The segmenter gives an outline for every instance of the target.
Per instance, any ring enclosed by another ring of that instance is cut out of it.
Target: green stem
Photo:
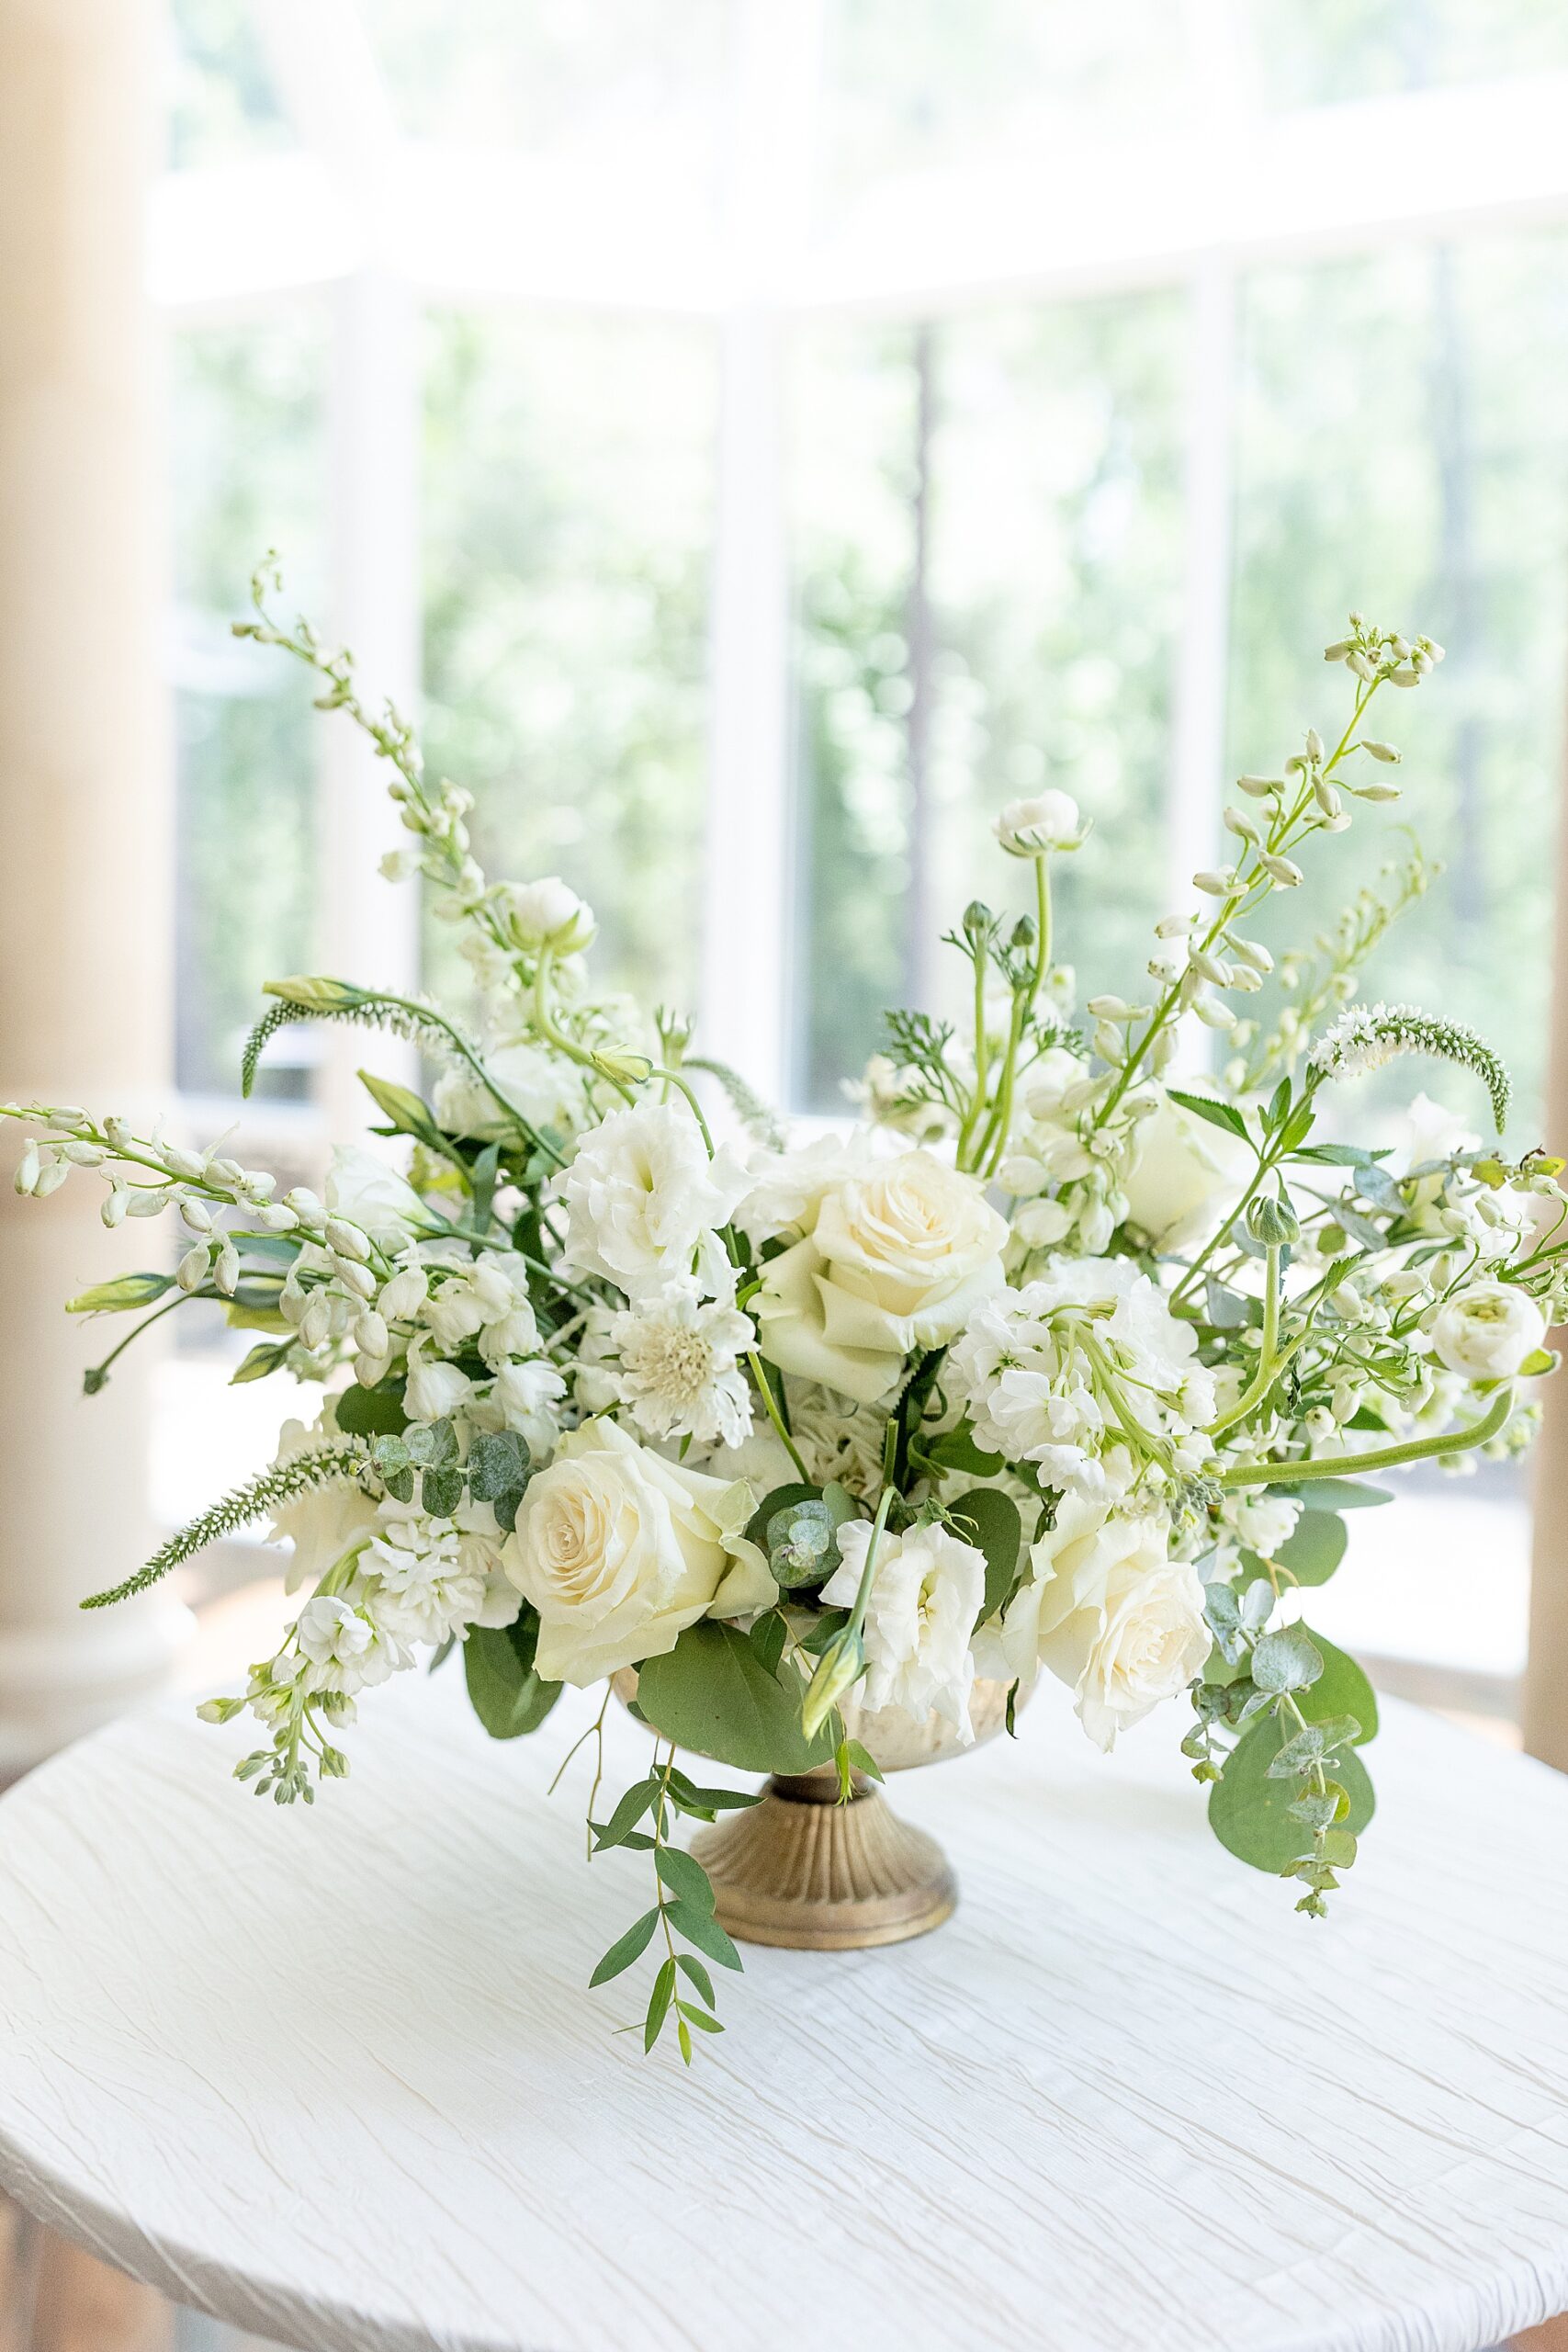
[[[968,1167],[967,1149],[986,1103],[988,1056],[985,1012],[985,990],[989,954],[983,941],[975,943],[974,1022],[976,1078],[973,1097],[959,1134],[957,1154],[959,1167]]]
[[[846,1632],[859,1637],[862,1634],[874,1582],[878,1550],[896,1493],[891,1486],[885,1487],[879,1499],[861,1578]]]
[[[601,1077],[606,1076],[591,1052],[581,1046],[565,1033],[555,1020],[548,1000],[548,977],[554,953],[547,946],[540,950],[536,966],[534,995],[534,1020],[540,1033],[555,1048],[575,1063]],[[608,1077],[607,1080],[628,1106],[637,1100],[631,1090],[616,1078]]]
[[[774,1430],[789,1455],[804,1484],[810,1484],[809,1475],[789,1430],[783,1419],[758,1352],[752,1350],[746,1358],[752,1378],[761,1396]]]
[[[1049,872],[1049,853],[1042,852],[1034,860],[1036,886],[1037,924],[1036,951],[1024,1007],[1025,1018],[1032,1012],[1049,964],[1052,920]]]
[[[1216,1483],[1227,1489],[1248,1486],[1294,1485],[1301,1482],[1394,1468],[1415,1461],[1466,1451],[1483,1444],[1500,1432],[1510,1416],[1514,1402],[1512,1387],[1504,1387],[1482,1419],[1430,1439],[1408,1441],[1396,1445],[1337,1457],[1301,1461],[1237,1465],[1221,1471]]]

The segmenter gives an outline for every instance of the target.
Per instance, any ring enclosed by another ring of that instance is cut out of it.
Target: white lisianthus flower
[[[411,1420],[429,1423],[456,1414],[472,1396],[472,1382],[453,1364],[438,1360],[427,1361],[425,1351],[430,1341],[423,1333],[408,1348],[408,1371],[404,1400]]]
[[[964,1746],[974,1740],[968,1702],[976,1670],[970,1639],[985,1597],[984,1555],[939,1524],[915,1525],[901,1535],[884,1530],[878,1544],[864,1627],[867,1669],[863,1703],[871,1712],[896,1706],[920,1723],[934,1712],[956,1726]],[[837,1531],[841,1563],[821,1591],[827,1607],[851,1607],[856,1599],[873,1532],[871,1521],[852,1519]]]
[[[1028,1679],[1039,1661],[1074,1691],[1077,1713],[1091,1740],[1108,1752],[1122,1731],[1186,1688],[1208,1658],[1213,1639],[1204,1619],[1202,1586],[1193,1566],[1168,1557],[1169,1525],[1162,1516],[1109,1516],[1102,1507],[1070,1495],[1058,1505],[1055,1527],[1040,1536],[1030,1551],[1034,1577],[1016,1593],[998,1626],[987,1626],[976,1642],[982,1671]]]
[[[689,1107],[645,1102],[611,1114],[583,1138],[570,1166],[552,1180],[551,1193],[565,1203],[569,1223],[562,1261],[578,1270],[614,1282],[634,1299],[691,1270],[693,1258],[728,1220],[750,1184],[750,1175],[732,1148],[724,1145],[711,1160]]]
[[[1002,1286],[1007,1224],[988,1204],[978,1181],[919,1148],[869,1165],[820,1195],[798,1242],[767,1263],[752,1310],[761,1331],[761,1352],[782,1370],[824,1383],[863,1404],[872,1404],[892,1385],[911,1349],[942,1344],[957,1332],[981,1299]]]
[[[579,954],[590,945],[598,928],[592,910],[559,876],[549,876],[531,884],[507,886],[501,894],[508,914],[512,933],[520,946],[534,949],[547,946],[557,955]]]
[[[402,1251],[416,1232],[428,1229],[431,1220],[414,1188],[384,1160],[359,1148],[338,1146],[333,1150],[326,1187],[326,1205],[331,1214],[362,1228],[386,1251]]]
[[[348,1695],[387,1680],[392,1673],[412,1663],[403,1640],[389,1628],[378,1625],[366,1608],[345,1596],[317,1595],[302,1610],[295,1626],[299,1647],[307,1662],[299,1679],[309,1691]]]
[[[1086,833],[1077,802],[1066,793],[1053,787],[1032,797],[1014,800],[1005,806],[992,826],[999,845],[1011,855],[1028,859],[1049,850],[1066,852],[1079,848]]]
[[[355,1546],[362,1544],[377,1523],[377,1504],[356,1483],[319,1487],[276,1509],[268,1533],[268,1541],[291,1543],[294,1554],[285,1577],[286,1590],[292,1591],[308,1583],[315,1585]],[[283,1425],[275,1464],[281,1464],[300,1453],[320,1446],[331,1432],[291,1419]]]
[[[705,1615],[746,1616],[773,1605],[778,1590],[759,1550],[742,1533],[755,1504],[752,1490],[745,1482],[728,1483],[686,1469],[641,1446],[613,1422],[599,1419],[564,1437],[550,1466],[531,1480],[502,1555],[506,1573],[540,1614],[537,1669],[544,1677],[586,1686],[618,1669],[671,1650],[681,1632]]]
[[[1156,1252],[1175,1249],[1204,1229],[1239,1198],[1255,1161],[1247,1145],[1171,1101],[1162,1088],[1157,1108],[1134,1129],[1131,1166],[1123,1181],[1127,1222],[1138,1227]]]
[[[695,1281],[684,1276],[671,1282],[612,1320],[607,1337],[619,1360],[615,1377],[616,1395],[638,1426],[650,1437],[689,1436],[704,1443],[741,1444],[751,1430],[750,1396],[738,1359],[756,1345],[757,1333],[750,1317],[727,1302],[702,1303]]]
[[[1517,1285],[1489,1281],[1472,1283],[1438,1309],[1430,1327],[1435,1351],[1446,1368],[1471,1380],[1502,1380],[1517,1376],[1525,1362],[1543,1346],[1547,1330],[1546,1319],[1533,1298]]]
[[[547,1126],[568,1136],[577,1131],[589,1113],[581,1077],[576,1067],[544,1046],[524,1041],[488,1052],[483,1058],[498,1087],[535,1129]],[[437,1122],[446,1132],[478,1139],[491,1139],[510,1134],[513,1125],[486,1086],[466,1064],[443,1073],[434,1085],[433,1106]]]

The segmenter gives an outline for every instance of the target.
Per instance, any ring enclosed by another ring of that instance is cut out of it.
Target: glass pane
[[[709,332],[690,327],[461,311],[438,314],[430,325],[425,486],[425,726],[430,764],[476,791],[475,849],[491,874],[518,878],[558,872],[586,895],[601,922],[595,972],[610,985],[635,987],[647,1001],[693,1004],[700,907],[702,807],[705,769],[707,599],[712,538],[715,350]],[[471,976],[452,954],[450,931],[434,923],[426,943],[432,985],[463,997]]]
[[[1445,644],[1449,657],[1433,681],[1414,695],[1382,690],[1375,727],[1404,750],[1404,798],[1390,810],[1359,809],[1350,832],[1323,842],[1301,895],[1275,903],[1270,940],[1314,934],[1388,858],[1407,850],[1406,826],[1447,869],[1417,911],[1393,931],[1368,971],[1367,990],[1469,1020],[1506,1053],[1519,1090],[1509,1135],[1523,1148],[1540,1137],[1568,604],[1561,551],[1568,498],[1568,419],[1554,389],[1568,360],[1568,237],[1555,233],[1395,251],[1351,263],[1262,274],[1247,288],[1231,723],[1234,772],[1273,771],[1301,727],[1348,713],[1348,678],[1318,657],[1350,609]],[[1418,1084],[1482,1127],[1486,1111],[1472,1082],[1439,1065],[1422,1065]],[[1359,1083],[1356,1106],[1408,1100],[1415,1082],[1407,1064]]]
[[[249,0],[174,0],[171,32],[169,112],[169,162],[175,168],[223,164],[242,155],[284,147],[294,142],[265,62]]]
[[[473,146],[604,153],[624,172],[644,155],[710,165],[714,155],[725,24],[724,0],[681,0],[654,7],[646,0],[596,0],[591,8],[571,0],[469,0],[459,13],[434,0],[361,0],[360,11],[401,118],[412,135]]]
[[[1306,8],[1296,0],[1241,0],[1240,17],[1251,40],[1262,92],[1271,106],[1292,107],[1568,66],[1568,17],[1558,0],[1317,0]]]
[[[326,320],[315,307],[303,305],[285,317],[232,327],[185,329],[172,338],[170,441],[174,523],[175,719],[178,765],[177,1079],[182,1091],[237,1093],[240,1043],[256,1015],[260,983],[308,963],[312,906],[312,718],[308,682],[276,656],[232,640],[228,623],[245,608],[250,571],[269,546],[283,552],[288,598],[319,614],[322,607]],[[257,1084],[261,1092],[302,1092],[280,1043]]]
[[[988,826],[1001,803],[1048,780],[1077,796],[1100,835],[1061,875],[1058,937],[1077,965],[1080,997],[1141,970],[1162,892],[1164,788],[1180,548],[1179,416],[1183,313],[1173,297],[1139,297],[963,317],[933,329],[820,334],[802,349],[795,390],[795,537],[800,626],[801,968],[807,978],[796,1090],[803,1102],[829,1109],[880,1041],[881,1010],[902,1000],[957,1019],[961,966],[935,943],[973,895],[1021,910],[1022,873],[996,852]]]
[[[1129,133],[1172,117],[1181,102],[1187,43],[1181,10],[1162,0],[1107,0],[1089,9],[1071,0],[971,0],[960,8],[948,0],[840,0],[830,15],[824,104],[825,180],[828,207],[892,175],[970,162],[1033,161],[1066,140],[1077,146],[1094,133]]]

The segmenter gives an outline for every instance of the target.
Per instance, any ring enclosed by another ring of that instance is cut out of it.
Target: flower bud
[[[40,1199],[48,1197],[63,1183],[69,1171],[69,1163],[61,1156],[51,1154],[43,1158],[31,1189],[33,1196]]]
[[[1259,862],[1274,881],[1281,887],[1292,888],[1299,886],[1303,879],[1302,870],[1292,861],[1282,856],[1265,854]]]
[[[1325,747],[1322,738],[1315,729],[1308,729],[1305,739],[1305,749],[1308,759],[1314,764],[1321,762],[1324,756]]]
[[[378,1288],[377,1278],[370,1268],[351,1259],[333,1256],[333,1276],[336,1283],[357,1300],[367,1302],[374,1298]]]
[[[231,1238],[224,1237],[214,1269],[213,1277],[216,1288],[225,1296],[232,1296],[239,1280],[240,1263],[237,1249]]]
[[[40,1170],[40,1158],[37,1142],[29,1138],[13,1173],[13,1189],[17,1195],[25,1197],[33,1193]]]
[[[327,1246],[338,1259],[362,1263],[369,1260],[370,1250],[367,1237],[359,1227],[337,1216],[330,1216],[326,1221],[324,1237]]]
[[[1230,895],[1234,888],[1235,877],[1233,870],[1225,869],[1220,870],[1205,869],[1195,873],[1192,878],[1194,887],[1208,895],[1222,899]]]
[[[126,1214],[129,1196],[128,1190],[124,1184],[116,1182],[100,1204],[100,1218],[105,1227],[113,1229],[122,1222]]]
[[[212,1218],[205,1204],[197,1197],[184,1193],[176,1193],[175,1197],[182,1219],[190,1230],[198,1234],[207,1234],[212,1229]]]
[[[267,1204],[256,1209],[257,1220],[266,1230],[276,1233],[287,1232],[295,1228],[299,1222],[294,1211],[281,1204]]]
[[[864,1669],[865,1660],[863,1637],[847,1624],[832,1640],[819,1658],[803,1702],[802,1722],[807,1739],[814,1738],[840,1698],[852,1687]]]
[[[502,894],[514,941],[521,946],[533,949],[547,948],[558,956],[579,953],[590,946],[598,928],[592,909],[559,876],[550,876],[533,884],[510,886]]]
[[[1278,1248],[1293,1243],[1300,1238],[1300,1225],[1294,1212],[1286,1201],[1275,1195],[1264,1195],[1254,1199],[1247,1211],[1247,1223],[1253,1237],[1267,1247]]]
[[[971,901],[963,913],[962,925],[965,936],[973,943],[978,944],[987,935],[992,920],[991,910],[977,899]]]
[[[137,1188],[130,1193],[126,1214],[131,1217],[145,1218],[161,1215],[168,1204],[172,1195],[168,1189],[158,1187]]]
[[[624,1048],[607,1048],[593,1053],[591,1057],[595,1072],[612,1082],[626,1085],[642,1084],[652,1075],[653,1064],[648,1057]]]
[[[1403,754],[1397,748],[1383,741],[1362,738],[1359,747],[1375,760],[1381,763],[1396,764],[1401,763]]]
[[[1313,786],[1313,797],[1318,807],[1326,818],[1335,819],[1342,813],[1343,804],[1339,795],[1333,786],[1319,778],[1314,780]]]
[[[1280,780],[1255,775],[1243,775],[1236,780],[1238,789],[1252,797],[1261,799],[1282,789]]]
[[[175,1283],[186,1295],[198,1289],[207,1277],[209,1265],[209,1250],[206,1244],[197,1244],[188,1250],[181,1259],[175,1271]]]
[[[1261,976],[1266,976],[1273,970],[1273,959],[1267,948],[1257,943],[1229,934],[1226,942],[1229,951],[1241,963]]]
[[[1000,846],[1010,855],[1032,859],[1052,851],[1068,853],[1080,847],[1086,832],[1077,802],[1064,791],[1049,789],[1040,794],[1007,804],[993,823],[993,832]]]
[[[389,1352],[389,1336],[387,1325],[381,1315],[373,1308],[368,1307],[355,1318],[351,1333],[355,1347],[363,1355],[376,1359],[384,1359]]]
[[[298,1329],[300,1340],[307,1348],[316,1349],[331,1335],[331,1302],[322,1291],[317,1290],[311,1294],[299,1318]]]

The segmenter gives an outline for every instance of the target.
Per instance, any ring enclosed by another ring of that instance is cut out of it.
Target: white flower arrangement
[[[667,1754],[593,1828],[595,1842],[651,1851],[655,1902],[594,1973],[616,1976],[662,1934],[646,2036],[717,2030],[703,1958],[739,1965],[674,1823],[754,1800],[685,1779],[671,1732],[700,1719],[704,1752],[730,1766],[875,1773],[875,1757],[845,1735],[844,1702],[943,1721],[966,1741],[976,1676],[1008,1685],[1008,1720],[1044,1668],[1099,1747],[1185,1693],[1194,1717],[1182,1740],[1222,1841],[1243,1860],[1299,1883],[1298,1909],[1321,1914],[1372,1810],[1361,1751],[1377,1721],[1365,1675],[1302,1621],[1299,1599],[1338,1564],[1344,1508],[1381,1498],[1365,1474],[1522,1446],[1535,1415],[1520,1386],[1553,1368],[1543,1340],[1568,1302],[1562,1162],[1453,1145],[1399,1168],[1388,1153],[1314,1140],[1322,1088],[1403,1052],[1438,1053],[1481,1075],[1501,1126],[1506,1077],[1472,1033],[1401,1008],[1347,1006],[1359,964],[1428,877],[1418,860],[1328,936],[1323,965],[1285,958],[1292,996],[1268,1028],[1247,1009],[1275,968],[1247,927],[1359,800],[1387,800],[1395,750],[1361,731],[1379,688],[1418,684],[1441,650],[1353,621],[1328,656],[1352,673],[1353,712],[1332,752],[1314,730],[1276,776],[1241,778],[1231,863],[1194,876],[1195,906],[1160,922],[1143,994],[1091,999],[1086,1033],[1068,1027],[1052,929],[1053,862],[1081,851],[1090,829],[1056,789],[1001,811],[996,838],[1033,886],[1021,918],[972,903],[953,935],[974,1012],[966,1037],[923,1013],[893,1013],[852,1131],[795,1148],[738,1076],[689,1054],[687,1026],[595,993],[584,962],[594,919],[564,880],[490,884],[470,852],[466,793],[427,782],[408,725],[361,706],[347,657],[271,618],[265,567],[242,634],[301,662],[383,756],[412,845],[389,868],[423,874],[484,990],[483,1044],[434,1005],[318,976],[280,980],[243,1056],[243,1084],[285,1022],[344,1021],[414,1040],[430,1072],[423,1095],[367,1074],[379,1134],[406,1142],[407,1175],[356,1148],[337,1151],[324,1198],[113,1117],[43,1103],[0,1105],[31,1129],[14,1182],[42,1197],[80,1169],[103,1181],[106,1225],[175,1212],[183,1237],[166,1264],[85,1292],[72,1311],[162,1314],[199,1296],[259,1335],[237,1379],[286,1371],[321,1389],[314,1424],[288,1423],[276,1462],[89,1607],[137,1591],[222,1532],[269,1517],[306,1593],[281,1650],[202,1713],[220,1722],[249,1707],[265,1736],[238,1773],[282,1804],[349,1770],[339,1738],[362,1691],[456,1646],[480,1720],[499,1738],[537,1730],[560,1690],[639,1668],[638,1708]],[[1167,1078],[1184,1019],[1224,1035],[1224,1080],[1196,1092]],[[694,1079],[712,1075],[737,1118],[716,1141]],[[102,1388],[125,1340],[85,1381]]]

